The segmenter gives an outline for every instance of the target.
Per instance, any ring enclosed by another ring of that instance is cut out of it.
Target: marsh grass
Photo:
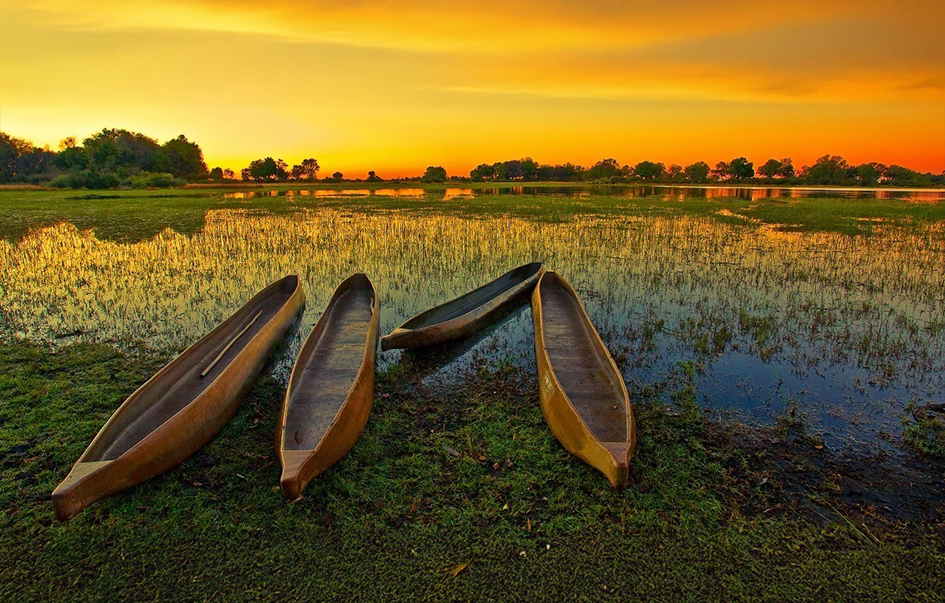
[[[896,432],[904,405],[913,399],[936,401],[945,383],[945,274],[939,269],[945,250],[942,222],[915,221],[864,236],[825,232],[787,232],[756,220],[738,219],[734,226],[716,219],[722,206],[733,216],[744,200],[667,200],[660,197],[629,198],[496,196],[443,201],[433,197],[307,198],[303,195],[224,198],[219,192],[187,189],[160,197],[150,192],[114,192],[103,198],[54,197],[65,193],[29,192],[46,205],[59,198],[67,215],[73,203],[79,223],[85,213],[99,212],[103,225],[85,231],[70,223],[58,223],[0,243],[0,337],[61,345],[77,341],[178,351],[225,318],[253,292],[288,273],[300,273],[309,301],[300,331],[290,340],[288,358],[293,357],[337,282],[356,270],[368,273],[382,294],[381,330],[387,332],[417,312],[471,289],[522,263],[540,259],[574,283],[604,341],[624,368],[625,379],[657,383],[672,375],[681,360],[702,363],[701,404],[735,407],[770,425],[778,411],[776,399],[789,394],[839,439],[866,437],[876,444],[878,429]],[[524,368],[531,366],[529,319],[526,311],[473,351]],[[124,238],[188,214],[203,223],[189,236],[167,227],[148,239]],[[284,379],[291,364],[283,358],[274,373]],[[31,200],[23,199],[24,221],[29,222]],[[902,207],[926,207],[917,203],[877,201]],[[382,367],[397,361],[397,354],[381,356]],[[457,365],[468,368],[473,353],[464,354]],[[664,213],[646,213],[653,204],[670,208]],[[819,392],[806,387],[812,376],[818,376]],[[714,366],[735,373],[719,377]]]

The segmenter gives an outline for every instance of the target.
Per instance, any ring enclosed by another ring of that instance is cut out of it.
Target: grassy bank
[[[744,444],[735,427],[706,422],[687,383],[677,384],[672,408],[645,396],[634,402],[641,433],[629,489],[613,492],[601,476],[562,450],[543,423],[532,375],[498,365],[483,366],[446,389],[421,384],[421,378],[437,368],[437,360],[409,356],[378,376],[374,411],[363,437],[344,460],[310,485],[300,501],[290,505],[281,498],[271,436],[284,387],[270,377],[260,379],[234,419],[212,443],[178,469],[93,506],[69,523],[55,523],[47,497],[117,404],[169,357],[155,352],[119,352],[110,347],[79,344],[55,350],[26,343],[0,344],[0,449],[4,456],[0,486],[0,543],[5,559],[0,570],[0,600],[213,600],[298,599],[325,600],[754,600],[938,600],[945,585],[942,509],[931,509],[925,519],[907,519],[852,500],[842,480],[793,485],[773,450],[790,450],[793,464],[812,463],[828,453],[785,424],[764,434],[772,448]]]

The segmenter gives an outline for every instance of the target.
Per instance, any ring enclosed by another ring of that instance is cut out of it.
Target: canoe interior
[[[296,361],[297,370],[290,385],[292,389],[286,409],[283,450],[311,450],[316,448],[334,419],[355,382],[365,356],[373,313],[376,302],[374,289],[366,276],[358,275],[349,279],[347,289],[339,292],[329,305],[321,334],[315,339],[309,340]]]
[[[541,269],[541,262],[533,262],[514,269],[487,284],[459,297],[430,309],[405,322],[400,328],[415,330],[457,318],[471,311],[512,288],[538,273]]]
[[[628,441],[628,412],[619,376],[613,369],[597,335],[582,313],[578,300],[556,274],[546,273],[540,282],[542,325],[545,347],[552,367],[562,389],[592,434],[601,442],[615,442]]]
[[[137,391],[113,419],[109,428],[102,432],[83,457],[83,461],[103,461],[116,459],[155,430],[200,395],[244,348],[268,323],[292,296],[299,286],[298,278],[290,275],[263,290],[226,321],[176,358],[160,372],[150,384]],[[258,319],[237,338],[204,378],[200,374],[210,365],[237,334],[238,334],[258,315]]]

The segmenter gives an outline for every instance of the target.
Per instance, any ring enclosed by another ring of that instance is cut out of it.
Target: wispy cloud
[[[570,160],[568,153],[615,153],[629,139],[670,153],[667,131],[677,138],[671,143],[690,153],[727,153],[731,147],[766,149],[754,139],[760,127],[780,127],[783,140],[808,147],[869,149],[869,153],[924,153],[928,166],[940,162],[941,108],[945,102],[945,14],[938,0],[917,0],[897,5],[877,0],[717,0],[479,0],[413,0],[6,0],[0,8],[0,57],[5,69],[0,97],[5,122],[44,132],[65,123],[94,123],[101,114],[202,137],[209,152],[236,156],[263,147],[275,150],[281,144],[320,146],[347,160],[366,155],[391,159],[458,152],[456,140],[463,140],[463,153],[539,151]],[[719,144],[712,133],[724,132],[730,146]]]

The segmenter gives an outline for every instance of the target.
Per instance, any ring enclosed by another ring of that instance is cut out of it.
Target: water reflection
[[[470,188],[450,188],[432,193],[422,188],[388,188],[372,189],[342,188],[340,189],[302,189],[298,190],[288,189],[276,189],[256,191],[252,190],[226,193],[222,196],[226,199],[250,199],[264,197],[292,197],[297,196],[319,198],[374,197],[401,198],[424,198],[431,193],[442,200],[476,196],[480,191],[474,191]]]
[[[249,199],[261,197],[300,196],[320,198],[369,197],[409,198],[429,198],[448,201],[457,198],[502,195],[527,196],[552,196],[585,199],[595,196],[605,196],[627,199],[653,197],[683,201],[687,199],[723,199],[730,198],[750,200],[774,199],[831,198],[858,199],[905,200],[920,202],[935,202],[945,200],[945,190],[925,189],[889,189],[843,188],[737,186],[612,185],[550,186],[529,185],[476,188],[447,188],[443,190],[426,190],[422,188],[402,188],[362,189],[356,188],[287,190],[283,189],[241,191],[223,194],[226,199]]]
[[[517,265],[537,259],[569,277],[626,377],[632,396],[655,387],[670,403],[672,393],[692,382],[705,407],[768,423],[794,405],[834,444],[866,440],[878,444],[880,432],[900,433],[902,408],[910,401],[945,403],[945,232],[941,225],[885,233],[867,238],[828,233],[787,233],[765,227],[737,228],[708,219],[577,216],[568,222],[547,223],[506,216],[472,218],[438,214],[418,215],[392,211],[356,213],[332,208],[303,208],[275,215],[255,210],[211,210],[204,229],[188,237],[166,230],[154,238],[133,243],[110,242],[67,224],[32,231],[18,242],[0,242],[0,337],[50,342],[89,340],[181,350],[232,312],[263,286],[288,273],[299,273],[309,298],[302,325],[274,370],[284,380],[305,335],[310,331],[337,283],[356,270],[369,273],[382,299],[381,330],[386,333],[414,314],[486,282]],[[530,309],[524,309],[482,340],[429,368],[426,382],[445,381],[479,361],[508,362],[533,372],[534,356]],[[396,351],[380,356],[381,368],[401,358]]]
[[[342,189],[308,189],[294,190],[290,189],[252,190],[226,193],[222,196],[227,199],[250,199],[262,197],[272,197],[283,196],[287,197],[300,196],[319,198],[374,197],[397,197],[409,198],[416,197],[423,198],[427,192],[421,188],[402,188],[370,189],[344,188]]]

